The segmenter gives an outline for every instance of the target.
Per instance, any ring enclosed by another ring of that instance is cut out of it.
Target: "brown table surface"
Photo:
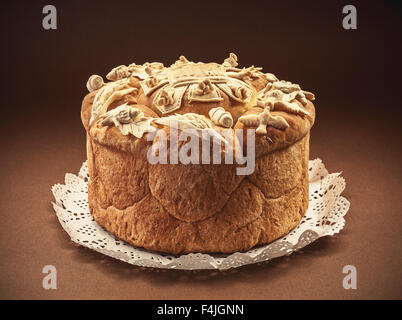
[[[358,30],[346,31],[341,28],[343,2],[317,8],[313,1],[297,5],[290,13],[282,3],[271,6],[264,24],[259,20],[264,17],[256,3],[246,7],[256,20],[231,25],[227,37],[211,32],[228,24],[231,15],[211,14],[207,24],[199,14],[191,16],[172,16],[170,7],[156,9],[157,23],[152,30],[142,26],[148,21],[142,16],[127,23],[130,14],[139,10],[134,4],[121,3],[128,8],[98,4],[75,2],[69,4],[55,1],[59,16],[58,31],[44,31],[41,27],[41,6],[31,2],[2,5],[2,23],[7,24],[7,33],[1,30],[9,48],[2,53],[3,69],[2,86],[6,97],[2,105],[0,180],[0,298],[5,299],[363,299],[402,299],[401,228],[402,224],[401,187],[402,176],[400,63],[401,49],[399,45],[401,20],[400,6],[388,2],[377,7],[373,2],[358,5]],[[91,73],[106,74],[111,67],[123,63],[160,60],[169,65],[183,52],[194,60],[223,60],[232,49],[239,53],[241,65],[259,65],[285,79],[293,79],[307,89],[316,92],[317,119],[311,138],[311,159],[321,157],[330,172],[342,171],[347,184],[344,195],[351,203],[345,227],[339,235],[321,238],[298,253],[268,262],[226,271],[183,271],[148,269],[135,267],[73,244],[58,222],[51,205],[51,185],[64,181],[65,172],[77,173],[85,158],[85,133],[79,118],[80,102],[85,92],[85,81]],[[42,268],[49,264],[57,267],[57,290],[43,290],[42,285]],[[342,267],[350,264],[357,268],[357,290],[344,290]],[[260,51],[240,41],[246,34],[251,41],[260,41]],[[165,32],[181,39],[173,44],[166,39]],[[202,37],[203,31],[210,35],[209,43]],[[272,41],[261,42],[261,34]],[[134,33],[137,40],[129,42]],[[207,51],[213,43],[214,52]]]

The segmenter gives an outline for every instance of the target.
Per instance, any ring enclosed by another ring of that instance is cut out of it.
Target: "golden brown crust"
[[[256,77],[250,81],[249,80],[249,84],[253,87],[258,91],[262,90],[267,85],[268,81],[265,76],[259,75],[261,76]]]
[[[89,128],[89,123],[91,116],[92,105],[96,94],[97,92],[97,90],[87,94],[84,98],[82,102],[81,113],[81,119],[84,126],[87,132],[88,132]]]
[[[134,245],[154,250],[176,254],[190,252],[230,252],[246,250],[272,241],[285,234],[299,223],[308,206],[308,184],[307,173],[309,136],[308,135],[290,147],[263,156],[257,161],[255,174],[247,177],[237,175],[231,165],[152,165],[147,162],[145,154],[138,152],[137,157],[101,145],[89,139],[88,156],[88,164],[91,177],[89,183],[89,205],[95,220],[116,236]],[[269,188],[269,182],[273,182],[273,188]]]

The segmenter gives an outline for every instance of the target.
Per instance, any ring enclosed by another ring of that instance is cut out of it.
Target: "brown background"
[[[227,299],[316,298],[321,299],[402,298],[401,226],[402,222],[401,189],[401,44],[401,6],[394,2],[352,1],[358,12],[358,30],[345,31],[342,27],[342,8],[350,1],[313,1],[215,2],[211,6],[204,2],[158,4],[153,1],[102,2],[72,1],[51,1],[58,8],[58,31],[42,30],[42,8],[48,2],[40,1],[1,2],[2,63],[1,74],[2,95],[0,137],[0,215],[0,298],[7,299]],[[311,158],[321,157],[330,171],[342,171],[348,185],[344,195],[352,202],[345,229],[338,236],[322,238],[299,253],[267,263],[245,267],[225,272],[189,272],[140,269],[73,245],[59,224],[50,204],[53,199],[50,190],[52,185],[63,181],[65,172],[76,173],[86,157],[84,130],[80,122],[80,103],[86,93],[85,82],[92,73],[104,75],[114,66],[133,62],[162,61],[169,66],[181,53],[196,61],[223,61],[230,51],[237,52],[241,66],[257,65],[281,78],[293,81],[316,93],[317,119],[311,138]],[[42,288],[42,267],[48,264],[56,265],[58,273],[58,289],[47,291]],[[342,289],[342,267],[348,264],[356,266],[358,273],[358,290]]]

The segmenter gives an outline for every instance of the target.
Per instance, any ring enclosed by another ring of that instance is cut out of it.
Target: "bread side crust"
[[[288,147],[260,156],[256,162],[256,171],[250,176],[236,176],[235,168],[228,165],[170,165],[150,165],[146,158],[146,148],[138,148],[135,155],[112,148],[99,143],[87,135],[88,164],[90,176],[88,192],[90,210],[96,221],[106,228],[109,232],[133,245],[173,254],[196,252],[218,252],[227,253],[247,250],[255,246],[268,243],[286,234],[300,222],[308,207],[308,185],[309,133]]]

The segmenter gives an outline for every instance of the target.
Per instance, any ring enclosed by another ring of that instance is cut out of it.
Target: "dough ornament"
[[[209,115],[214,124],[218,125],[223,127],[230,128],[233,126],[233,120],[232,116],[229,111],[228,113],[223,107],[216,107],[218,108],[214,108],[209,111]]]
[[[271,126],[278,129],[285,129],[289,127],[289,125],[283,117],[279,116],[275,116],[271,115],[270,111],[270,107],[265,107],[261,113],[257,115],[253,114],[240,117],[239,120],[242,123],[247,126],[257,127],[256,132],[258,134],[267,134],[267,126]]]
[[[88,80],[86,85],[89,92],[91,92],[100,89],[104,84],[103,78],[101,76],[97,75],[92,75]]]

